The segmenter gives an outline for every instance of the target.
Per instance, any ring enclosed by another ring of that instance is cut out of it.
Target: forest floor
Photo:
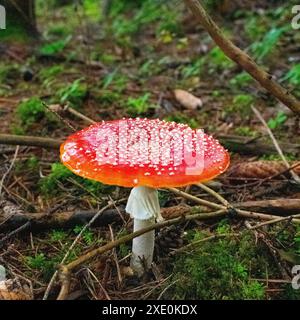
[[[85,7],[76,11],[70,6],[54,9],[42,3],[38,10],[38,20],[42,41],[37,43],[26,39],[17,43],[9,41],[0,45],[0,133],[46,137],[63,140],[74,131],[90,125],[80,114],[96,121],[134,117],[157,118],[189,124],[193,128],[203,128],[222,142],[231,152],[231,166],[227,172],[212,182],[210,186],[234,206],[268,214],[283,216],[300,213],[300,187],[283,164],[264,125],[253,111],[252,105],[256,108],[274,134],[291,166],[300,158],[300,119],[266,92],[234,63],[228,59],[184,7],[172,2],[163,6],[149,0],[140,8],[113,8],[111,16],[99,23],[100,12],[93,2],[86,1]],[[158,231],[154,268],[141,279],[132,275],[129,266],[130,244],[123,244],[112,251],[85,263],[72,274],[69,299],[300,299],[300,290],[294,290],[291,285],[293,265],[300,265],[300,228],[289,219],[254,229],[248,229],[262,221],[237,217],[233,214],[225,218],[184,223]],[[128,198],[130,189],[107,186],[76,177],[60,163],[58,150],[23,146],[17,147],[0,144],[0,215],[6,215],[7,219],[0,219],[0,263],[6,268],[9,278],[17,279],[33,299],[42,299],[53,274],[83,226],[79,221],[70,224],[57,221],[50,227],[44,223],[12,232],[20,226],[9,222],[14,214],[44,214],[48,217],[69,212],[97,212],[109,202]],[[230,39],[251,55],[284,86],[300,98],[300,33],[289,26],[292,18],[291,4],[263,5],[268,1],[261,1],[261,5],[224,12],[215,12],[215,19]],[[132,231],[132,221],[124,211],[124,199],[110,209],[112,215],[120,218],[86,229],[70,253],[66,262],[72,261],[86,252]],[[161,207],[179,210],[209,210],[166,190],[159,190]],[[179,101],[173,93],[177,88],[191,93],[202,101],[196,108]],[[191,186],[186,192],[213,202],[218,200],[197,186]],[[49,299],[56,299],[60,286],[57,280],[50,290]],[[201,245],[176,252],[178,248],[202,239]],[[299,165],[294,171],[300,173]]]

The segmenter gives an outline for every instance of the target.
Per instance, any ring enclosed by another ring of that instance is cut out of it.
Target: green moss
[[[25,132],[26,131],[35,123],[39,123],[42,119],[46,119],[50,123],[56,123],[57,119],[45,108],[41,100],[37,97],[33,97],[23,102],[18,105],[16,112],[16,114]]]
[[[254,130],[249,127],[245,126],[240,126],[242,127],[235,128],[234,132],[238,135],[243,136],[251,137],[255,137],[258,136],[259,133],[258,132]]]
[[[71,186],[78,188],[76,192],[86,192],[89,194],[97,196],[98,194],[110,192],[112,187],[110,186],[106,186],[97,181],[90,180],[82,178],[74,174],[66,167],[60,163],[55,163],[51,165],[51,170],[50,174],[39,181],[39,187],[42,193],[47,196],[54,195],[58,194],[62,190],[57,186],[64,185],[66,189]]]
[[[239,239],[230,236],[214,240],[202,242],[193,252],[187,252],[179,257],[175,258],[174,265],[174,273],[169,282],[177,281],[172,290],[169,291],[169,296],[164,298],[179,299],[222,299],[226,300],[237,299],[265,299],[265,287],[260,283],[250,278],[260,277],[264,277],[268,269],[269,258],[265,256],[264,251],[255,245],[252,236],[247,232]],[[230,233],[230,226],[225,220],[220,224],[216,230],[217,234],[226,234]],[[189,236],[192,242],[207,237],[206,233],[197,231]]]

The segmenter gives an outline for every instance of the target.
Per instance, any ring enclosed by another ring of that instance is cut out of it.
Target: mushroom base
[[[140,277],[144,272],[150,268],[153,260],[154,245],[155,231],[153,230],[133,239],[132,250],[132,256],[130,265],[134,272]],[[139,230],[150,226],[155,223],[155,218],[151,218],[147,220],[134,219],[134,232]]]

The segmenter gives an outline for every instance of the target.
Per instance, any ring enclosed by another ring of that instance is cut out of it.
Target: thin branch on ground
[[[58,139],[46,138],[31,136],[25,136],[6,134],[0,134],[0,144],[9,145],[20,145],[25,146],[40,147],[48,149],[54,149],[58,150],[62,141]]]
[[[216,204],[212,202],[205,200],[201,199],[197,197],[184,192],[176,188],[166,188],[169,190],[176,194],[176,195],[184,197],[189,200],[194,201],[194,202],[214,209],[223,210],[230,210],[233,215],[249,218],[267,220],[273,220],[278,218],[278,216],[256,212],[248,211],[232,207],[231,205],[229,208],[222,205]],[[295,219],[294,216],[290,216],[292,217],[292,222],[299,224],[300,223],[300,219]]]
[[[17,146],[12,160],[10,165],[6,172],[4,173],[0,182],[0,198],[1,196],[2,190],[4,183],[5,180],[8,174],[9,174],[13,167],[16,161],[18,154],[19,150],[19,146]]]

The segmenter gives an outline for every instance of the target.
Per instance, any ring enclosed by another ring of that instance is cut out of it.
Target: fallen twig
[[[223,210],[231,210],[231,213],[242,217],[249,218],[267,220],[271,220],[276,219],[279,217],[273,215],[265,214],[257,212],[243,210],[232,206],[230,207],[229,208],[223,205],[216,204],[212,202],[198,198],[194,196],[175,188],[169,188],[167,189],[171,191],[174,193],[179,196],[185,197],[185,198],[201,205],[203,205],[214,209]],[[292,216],[292,221],[295,223],[299,224],[300,220],[296,219]]]
[[[45,138],[30,136],[25,136],[6,134],[0,134],[0,144],[11,145],[19,145],[26,146],[41,147],[49,149],[59,149],[60,144],[63,142],[58,139],[46,138]]]
[[[1,196],[2,190],[4,183],[5,180],[7,176],[12,169],[14,165],[18,155],[19,150],[19,146],[17,146],[12,160],[10,165],[6,172],[4,173],[1,179],[0,184],[0,198]]]

